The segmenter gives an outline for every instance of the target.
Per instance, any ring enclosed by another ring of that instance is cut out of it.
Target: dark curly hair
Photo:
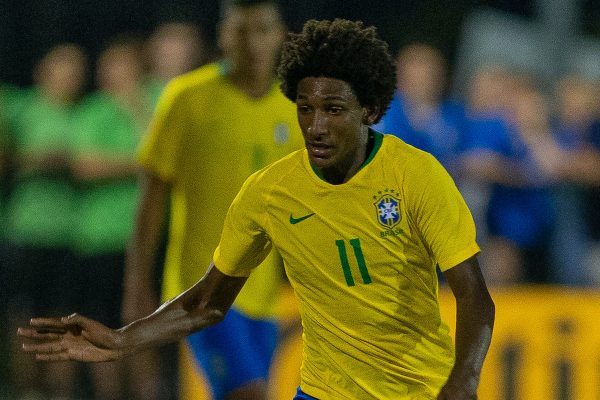
[[[306,22],[301,33],[291,34],[283,47],[281,60],[278,69],[278,74],[281,81],[281,89],[285,96],[295,102],[297,94],[297,85],[304,77],[325,77],[342,80],[348,83],[353,90],[361,106],[377,107],[380,113],[375,123],[381,118],[387,109],[395,91],[395,66],[388,49],[388,44],[379,38],[374,27],[364,27],[362,22],[339,19],[331,20],[310,20]]]

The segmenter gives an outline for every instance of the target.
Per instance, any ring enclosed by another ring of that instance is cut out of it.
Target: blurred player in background
[[[84,361],[109,361],[178,338],[228,318],[232,302],[273,247],[283,256],[287,273],[300,304],[304,347],[300,387],[294,399],[418,399],[457,400],[476,399],[480,372],[491,338],[495,310],[477,262],[478,245],[475,241],[475,227],[467,207],[449,175],[434,157],[397,139],[369,128],[382,117],[392,97],[395,83],[393,64],[385,43],[378,38],[374,28],[364,28],[359,21],[308,21],[301,32],[286,42],[279,70],[285,95],[295,101],[306,148],[293,153],[249,177],[229,209],[218,246],[206,275],[195,286],[168,302],[151,315],[116,331],[77,314],[60,319],[37,319],[18,333],[37,342],[23,345],[41,360],[77,359]],[[457,301],[456,349],[440,316],[436,264],[444,273]]]
[[[195,24],[188,22],[178,22],[174,21],[160,24],[148,39],[146,49],[148,64],[149,85],[151,92],[156,100],[168,82],[178,76],[197,68],[205,63],[208,57],[208,50],[199,29]]]
[[[285,29],[277,4],[267,0],[224,1],[219,31],[219,44],[223,52],[223,59],[175,79],[165,89],[141,149],[139,160],[144,169],[142,199],[135,233],[126,268],[123,314],[127,323],[152,312],[159,303],[152,285],[152,267],[168,201],[170,205],[169,237],[164,276],[163,300],[170,299],[195,283],[206,271],[198,266],[207,265],[219,240],[222,224],[228,207],[243,182],[251,173],[302,146],[301,134],[297,126],[294,105],[280,93],[274,72]],[[276,343],[277,328],[273,317],[282,272],[279,259],[274,253],[249,281],[222,325],[188,337],[188,347],[209,381],[214,398],[259,399],[265,396],[268,371]]]

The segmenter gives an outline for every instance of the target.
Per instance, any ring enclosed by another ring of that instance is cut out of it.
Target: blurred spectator
[[[595,187],[600,186],[600,146],[594,146],[590,133],[593,122],[600,114],[600,91],[598,82],[573,75],[562,78],[558,83],[556,92],[557,104],[557,116],[554,127],[555,135],[562,153],[560,157],[547,155],[557,165],[552,168],[556,179],[555,192],[557,211],[557,228],[552,241],[553,264],[556,281],[563,284],[584,285],[592,283],[593,274],[589,259],[592,249],[592,219],[588,221],[585,214],[587,203],[595,203],[591,197],[586,203],[586,193],[593,193]],[[595,206],[600,205],[596,199]],[[597,207],[594,213],[598,213]]]
[[[76,218],[73,243],[78,262],[80,293],[77,311],[95,318],[112,327],[120,326],[120,311],[125,251],[133,226],[138,198],[137,169],[134,156],[139,141],[152,113],[152,102],[142,83],[144,76],[142,48],[138,40],[123,37],[111,43],[99,56],[96,71],[96,82],[98,91],[89,96],[83,105],[76,122],[77,129],[73,138],[74,155],[73,174],[77,189]],[[123,366],[112,363],[92,364],[88,366],[95,399],[104,400],[123,398],[157,398],[159,385],[157,362],[148,355],[144,355],[144,361],[136,364],[137,368],[130,380],[125,380]],[[127,394],[126,383],[133,383],[131,393]]]
[[[199,29],[195,24],[187,22],[169,22],[161,24],[157,27],[148,40],[147,48],[149,67],[149,73],[152,79],[156,80],[159,84],[163,85],[175,77],[192,70],[207,62],[207,49]]]
[[[4,200],[7,193],[7,182],[6,178],[7,174],[9,149],[8,126],[8,117],[6,112],[8,100],[7,90],[5,89],[3,85],[0,85],[0,274],[2,270],[1,256],[2,252],[3,233],[2,229],[4,226],[3,215],[4,217]]]
[[[554,227],[555,217],[547,170],[551,165],[546,161],[559,151],[550,134],[548,109],[544,98],[533,86],[529,79],[502,69],[488,67],[480,69],[473,79],[469,96],[468,114],[465,132],[465,150],[461,159],[461,173],[463,177],[489,186],[490,193],[484,220],[476,221],[481,225],[486,225],[488,238],[483,242],[482,267],[492,284],[507,284],[523,282],[547,282],[549,278],[549,264],[548,242]]]
[[[587,189],[586,196],[586,210],[585,214],[589,229],[590,238],[592,239],[592,243],[587,264],[590,270],[592,281],[595,285],[600,287],[600,197],[600,182],[596,181],[593,186]],[[600,152],[600,117],[597,117],[595,121],[592,125],[589,132],[589,138],[593,148]],[[600,167],[596,167],[595,171],[600,171]]]
[[[600,178],[597,161],[597,152],[600,146],[595,141],[593,130],[594,123],[600,119],[600,82],[580,76],[573,75],[562,78],[558,83],[557,98],[558,108],[556,124],[557,137],[565,150],[571,150],[569,156],[576,156],[567,163],[558,163],[558,177],[584,185],[598,185]]]
[[[0,84],[0,326],[7,326],[7,322],[6,305],[9,299],[5,297],[9,291],[9,282],[5,265],[6,264],[5,223],[5,212],[4,208],[9,189],[9,164],[10,150],[9,123],[15,102],[14,99],[19,93],[17,89],[5,84]],[[0,332],[0,365],[9,366],[9,338],[13,333],[3,329]],[[0,398],[8,397],[9,379],[10,381],[9,368],[2,368],[0,371]]]
[[[145,130],[152,115],[154,100],[152,96],[142,83],[145,76],[145,67],[143,61],[143,42],[136,37],[124,35],[115,39],[100,55],[97,62],[96,85],[103,94],[107,95],[132,117],[136,130],[141,131]]]
[[[447,69],[446,62],[439,50],[431,46],[424,44],[415,43],[404,47],[400,52],[397,58],[397,81],[398,89],[391,104],[389,109],[375,129],[398,136],[411,145],[431,153],[453,174],[453,162],[461,140],[460,136],[463,118],[463,110],[461,106],[444,98]]]
[[[18,107],[21,90],[11,85],[0,83],[0,272],[2,271],[1,262],[2,246],[4,238],[4,207],[6,198],[9,190],[8,185],[10,162],[11,147],[10,128],[11,122],[14,117],[15,112]]]
[[[60,315],[73,310],[72,293],[74,274],[74,265],[70,244],[73,222],[73,194],[70,182],[70,171],[72,124],[86,79],[86,56],[78,46],[70,44],[60,44],[49,51],[36,66],[34,80],[35,86],[28,91],[21,102],[22,106],[15,115],[12,133],[14,180],[10,196],[7,201],[5,230],[8,244],[6,270],[10,284],[7,307],[11,316],[8,331],[12,332],[31,315]],[[63,363],[44,365],[22,356],[15,340],[11,366],[16,399],[32,392],[46,393],[49,397],[74,398],[76,363]]]

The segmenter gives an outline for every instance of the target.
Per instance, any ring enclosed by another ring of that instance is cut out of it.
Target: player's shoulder
[[[305,149],[301,149],[293,152],[268,165],[255,173],[248,179],[253,186],[260,187],[262,191],[285,182],[292,182],[295,180],[294,176],[303,171],[303,158],[305,155]]]
[[[415,147],[407,143],[401,139],[391,134],[383,134],[382,151],[383,155],[380,160],[386,169],[393,164],[394,170],[408,180],[415,179],[422,179],[430,174],[434,173],[438,174],[443,168],[437,159],[430,153]]]
[[[209,85],[213,82],[219,79],[222,74],[223,68],[222,63],[216,62],[207,64],[189,72],[181,75],[171,80],[167,85],[164,91],[172,96],[185,94],[186,92],[195,91]]]
[[[390,134],[383,134],[383,142],[382,147],[385,157],[395,159],[399,161],[412,162],[415,160],[436,160],[431,154],[412,145],[407,143],[397,136]]]

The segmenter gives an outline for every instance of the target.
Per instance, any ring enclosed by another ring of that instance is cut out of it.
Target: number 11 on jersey
[[[357,238],[353,238],[349,242],[352,247],[359,269],[364,284],[370,284],[372,280],[369,274],[360,244],[360,240]],[[346,249],[346,245],[344,240],[336,240],[336,242],[345,279],[348,286],[355,286],[354,278],[353,278]]]

